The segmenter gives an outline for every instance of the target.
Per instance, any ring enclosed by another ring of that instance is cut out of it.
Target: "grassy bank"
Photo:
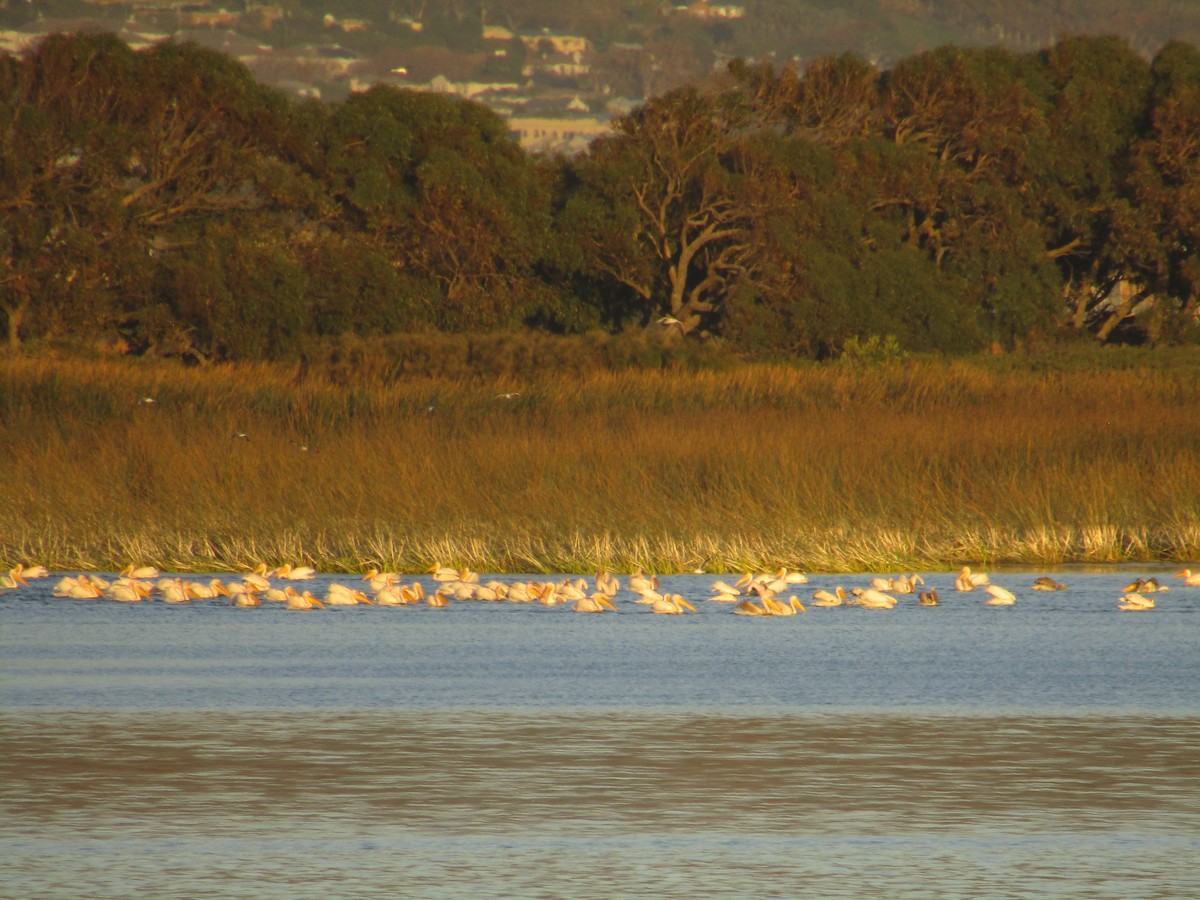
[[[381,374],[370,366],[329,373],[267,366],[191,369],[151,361],[0,359],[1,564],[35,560],[57,569],[114,569],[135,560],[173,570],[238,569],[259,562],[304,562],[330,572],[376,566],[418,572],[437,560],[489,572],[627,570],[639,565],[659,572],[789,567],[813,571],[882,571],[975,564],[1197,560],[1200,556],[1200,365],[1194,352],[1169,359],[1131,351],[1102,365],[1019,358],[966,362],[909,362],[876,368],[747,366],[721,371],[626,371],[451,379]]]

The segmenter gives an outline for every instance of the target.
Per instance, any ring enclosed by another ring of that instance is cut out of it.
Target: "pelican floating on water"
[[[57,583],[53,592],[54,597],[63,597],[73,599],[98,599],[103,596],[102,589],[97,586],[83,574],[75,578],[65,577]]]
[[[989,584],[985,588],[987,594],[991,595],[989,600],[985,601],[987,605],[1013,605],[1016,599],[1015,595],[1006,589],[997,585]]]
[[[1118,609],[1126,611],[1145,611],[1155,608],[1156,602],[1154,598],[1146,597],[1136,592],[1124,593],[1120,599]]]
[[[48,577],[50,573],[43,565],[32,565],[27,567],[19,563],[10,571],[10,575],[17,579],[27,579]]]
[[[647,575],[640,566],[630,577],[628,581],[628,585],[629,589],[635,592],[640,593],[645,590],[656,590],[660,587],[657,577],[653,575]]]
[[[315,577],[316,571],[313,567],[305,566],[300,566],[294,567],[289,564],[285,564],[272,572],[272,577],[276,577],[288,580],[307,580]]]
[[[1048,576],[1037,577],[1031,587],[1031,590],[1040,591],[1060,591],[1066,589],[1066,585],[1059,582]]]
[[[161,574],[159,569],[153,566],[140,566],[131,563],[122,570],[119,574],[121,576],[136,579],[157,579]]]
[[[969,566],[963,566],[955,580],[955,589],[958,591],[971,591],[975,588],[989,583],[989,576],[985,573],[973,573]]]
[[[573,608],[574,612],[589,613],[601,613],[607,611],[616,611],[616,607],[612,603],[607,594],[603,592],[596,592],[590,596],[581,598],[575,601]]]
[[[1200,572],[1193,574],[1190,569],[1185,568],[1174,577],[1182,577],[1186,586],[1200,586]]]
[[[306,590],[302,593],[297,592],[294,588],[289,586],[285,589],[286,597],[286,608],[290,610],[309,610],[317,608],[325,609],[325,605],[321,600],[314,596],[311,592]]]
[[[872,609],[893,609],[898,601],[890,595],[873,588],[864,589],[855,587],[851,592],[855,599],[848,601],[850,605],[854,605]]]
[[[363,604],[368,605],[374,605],[373,601],[362,591],[350,588],[339,583],[331,583],[328,588],[324,601],[325,606],[346,606]]]
[[[764,597],[764,608],[768,609],[770,615],[779,616],[794,616],[798,612],[807,614],[807,610],[797,596],[791,595],[787,602],[780,601],[773,598],[768,599]]]
[[[733,610],[734,615],[761,616],[771,615],[764,606],[759,604],[752,600],[746,600],[737,604]]]
[[[811,605],[825,607],[842,606],[847,600],[846,594],[842,586],[838,585],[833,592],[822,589],[817,590],[812,593],[813,601]]]
[[[657,614],[679,615],[684,613],[685,609],[694,613],[696,609],[691,603],[678,594],[669,594],[650,604],[651,612]]]

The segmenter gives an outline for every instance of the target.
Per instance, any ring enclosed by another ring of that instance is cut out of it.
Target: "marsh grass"
[[[370,565],[419,572],[436,560],[486,571],[552,572],[643,567],[657,571],[734,571],[785,566],[813,571],[883,571],[974,564],[1161,561],[1200,559],[1200,367],[1184,356],[1182,365],[1086,368],[912,360],[882,367],[749,365],[723,370],[612,370],[446,379],[407,375],[370,366],[316,372],[268,365],[189,369],[152,361],[0,359],[0,461],[4,468],[0,524],[0,562],[38,561],[59,569],[115,569],[135,559],[173,570],[234,570],[263,561],[305,562],[327,571],[356,571]]]

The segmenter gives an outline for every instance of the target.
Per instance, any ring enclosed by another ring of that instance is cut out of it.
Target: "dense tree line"
[[[1037,55],[943,47],[880,72],[853,57],[819,59],[801,71],[737,64],[711,83],[681,89],[644,103],[580,159],[534,159],[519,149],[499,116],[471,102],[380,87],[338,103],[294,102],[264,87],[234,60],[189,44],[163,43],[136,53],[112,36],[56,35],[25,57],[0,56],[0,316],[12,348],[29,339],[112,335],[135,351],[219,359],[287,358],[322,336],[534,328],[563,333],[650,326],[685,337],[734,340],[746,352],[824,357],[871,335],[891,335],[906,349],[958,352],[1076,333],[1107,340],[1195,341],[1200,329],[1200,53],[1188,44],[1170,43],[1149,63],[1116,38],[1066,38]]]

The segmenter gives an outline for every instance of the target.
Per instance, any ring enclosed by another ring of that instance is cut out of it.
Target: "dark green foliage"
[[[11,348],[33,339],[121,339],[130,351],[212,360],[310,357],[319,345],[435,332],[597,334],[606,364],[677,364],[736,349],[740,355],[836,357],[848,346],[957,353],[1036,342],[1066,331],[1110,341],[1195,342],[1200,333],[1200,51],[1171,42],[1149,63],[1116,37],[1068,37],[1039,54],[944,47],[905,59],[885,73],[852,56],[814,60],[803,71],[735,63],[726,75],[659,96],[617,123],[615,133],[572,161],[535,160],[518,148],[502,119],[479,104],[382,87],[335,104],[292,102],[262,86],[237,61],[190,44],[169,42],[135,53],[112,35],[54,35],[24,59],[0,55],[0,320]],[[475,40],[478,9],[451,4],[432,23],[449,43]],[[696,25],[695,38],[706,47],[731,35]],[[513,338],[502,352],[519,355],[542,345]],[[665,313],[680,320],[680,328],[655,324]]]

